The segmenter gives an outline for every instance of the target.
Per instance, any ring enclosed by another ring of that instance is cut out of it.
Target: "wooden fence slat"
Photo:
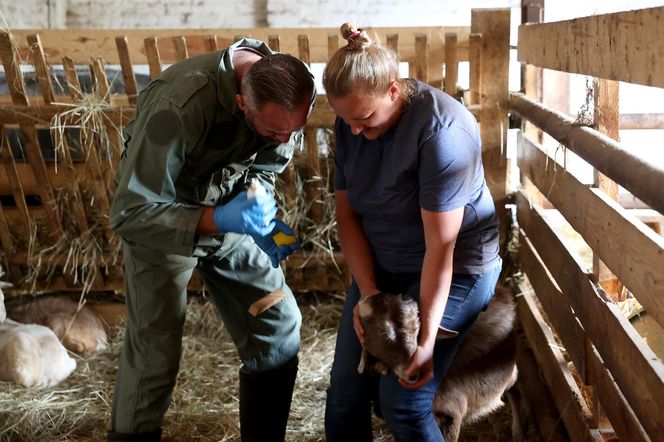
[[[599,400],[602,406],[606,411],[616,432],[621,436],[621,440],[649,440],[633,411],[623,396],[610,373],[606,369],[592,341],[587,352],[584,344],[585,332],[577,320],[569,321],[574,315],[563,296],[550,276],[528,237],[532,237],[540,234],[534,223],[526,223],[523,227],[527,236],[520,238],[521,244],[519,251],[520,260],[536,293],[556,331],[584,382],[590,377],[593,381],[594,398]],[[530,207],[527,196],[523,191],[516,196],[520,219],[527,218],[525,212],[532,210],[539,211]],[[551,297],[551,291],[556,295]]]
[[[111,104],[113,103],[107,76],[105,71],[104,66],[103,60],[96,57],[91,60],[91,68],[92,72],[95,82],[95,93],[98,98]]]
[[[661,191],[664,187],[664,168],[660,165],[650,163],[624,149],[620,144],[590,128],[575,125],[573,120],[563,113],[553,110],[518,93],[512,93],[510,97],[510,108],[545,131],[555,139],[569,148],[591,165],[615,181],[657,211],[664,214],[664,200],[661,196]]]
[[[39,193],[42,205],[46,214],[46,218],[52,238],[58,238],[62,236],[63,232],[58,213],[53,188],[47,175],[45,162],[37,139],[35,126],[20,126],[23,143],[26,150],[28,160],[34,173],[39,189]]]
[[[458,70],[457,49],[457,35],[453,33],[447,33],[445,36],[445,67],[444,90],[446,93],[454,97],[457,97]]]
[[[268,46],[274,51],[279,52],[280,50],[280,36],[278,35],[269,35],[268,40]]]
[[[428,42],[426,34],[419,34],[415,36],[415,61],[411,69],[414,77],[419,80],[426,83],[429,83],[428,68],[429,61],[428,58]]]
[[[304,35],[300,34],[302,35],[298,35],[298,58],[307,65],[311,64],[310,52],[309,47],[309,39],[308,35]]]
[[[397,33],[389,33],[386,37],[386,42],[388,47],[396,54],[397,54],[398,60],[400,56],[399,51],[399,34]]]
[[[17,166],[9,141],[7,131],[8,127],[3,125],[2,135],[3,150],[0,152],[5,171],[10,185],[12,195],[14,198],[16,206],[21,216],[25,221],[25,225],[28,229],[25,233],[27,239],[29,235],[29,228],[32,223],[32,221],[25,198],[25,194],[20,177],[21,175],[18,173]]]
[[[157,78],[162,72],[160,56],[159,49],[157,45],[157,38],[153,36],[144,39],[145,53],[149,66],[150,78],[153,79]]]
[[[12,35],[4,30],[0,30],[0,57],[2,61],[6,78],[7,85],[14,104],[27,105],[29,104],[26,88],[22,73],[20,69],[20,60],[19,55],[15,49],[12,39]]]
[[[470,76],[469,89],[469,97],[470,105],[480,105],[481,83],[481,66],[482,60],[481,56],[482,36],[480,33],[472,33],[469,38],[469,72]]]
[[[537,235],[529,236],[540,256],[584,326],[587,334],[599,351],[603,359],[649,435],[661,434],[664,425],[659,412],[664,406],[664,367],[634,328],[614,304],[606,301],[598,291],[566,246],[558,241],[553,231],[548,225],[535,211],[525,211],[526,218],[519,218],[519,225],[524,226],[533,223],[537,224]],[[521,169],[526,174],[531,167],[540,167],[539,163],[529,166],[525,164],[526,158],[520,158],[519,163]]]
[[[54,100],[54,96],[53,89],[46,59],[43,49],[39,34],[33,34],[27,36],[28,45],[31,52],[41,94],[45,103],[50,105]]]
[[[658,323],[664,327],[664,239],[635,218],[626,210],[599,190],[592,190],[564,171],[559,164],[556,169],[551,163],[547,169],[547,160],[552,161],[536,144],[521,135],[518,139],[519,153],[519,168],[547,197],[561,212],[576,231],[580,233],[588,244],[628,288]]]
[[[517,309],[523,328],[541,369],[543,375],[569,434],[573,441],[590,441],[603,442],[602,438],[597,430],[590,427],[591,421],[590,412],[576,383],[557,345],[552,333],[540,314],[538,309],[533,300],[528,296],[518,297]]]
[[[0,205],[0,244],[7,255],[13,255],[16,251],[12,235],[9,229],[9,223],[7,217],[6,218],[1,202]],[[22,279],[24,275],[20,266],[12,263],[8,263],[9,269],[9,277],[11,281],[16,281]]]
[[[573,362],[583,380],[587,383],[586,376],[586,333],[560,289],[548,273],[544,264],[534,250],[529,240],[525,238],[519,249],[519,260],[537,296],[565,347],[570,358]],[[526,217],[522,212],[530,209],[527,198],[519,192],[517,199],[519,218]],[[528,236],[538,235],[533,225],[529,224],[523,226]]]
[[[328,37],[328,59],[338,50],[339,46],[339,36],[336,34],[329,34]]]
[[[68,57],[64,57],[62,59],[66,82],[68,87],[69,93],[73,101],[76,102],[82,100],[83,94],[79,79],[76,71],[74,63],[72,59]]]
[[[207,35],[203,37],[204,46],[204,50],[207,52],[214,52],[218,50],[219,50],[218,45],[218,43],[216,34],[210,34],[212,35]]]
[[[180,35],[180,36],[173,37],[172,41],[175,50],[176,62],[182,61],[188,58],[188,54],[186,38]]]
[[[518,32],[518,60],[544,68],[602,78],[659,87],[664,87],[664,27],[661,22],[664,18],[664,6],[660,7],[598,15],[550,23],[521,25]]]
[[[137,92],[136,79],[128,48],[127,37],[126,35],[122,36],[117,36],[115,40],[123,76],[125,90],[130,104],[135,105],[137,101]]]

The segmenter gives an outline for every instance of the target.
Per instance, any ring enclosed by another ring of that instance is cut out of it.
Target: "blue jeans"
[[[372,441],[371,415],[372,405],[386,421],[397,442],[432,441],[443,441],[444,439],[432,413],[432,403],[439,385],[451,363],[463,336],[492,297],[501,268],[497,267],[480,275],[454,274],[448,299],[441,324],[446,328],[460,332],[457,337],[450,339],[437,339],[434,349],[434,378],[420,389],[414,390],[401,387],[393,372],[383,376],[369,373],[358,374],[357,370],[361,353],[361,347],[353,327],[353,309],[361,296],[354,281],[347,296],[337,337],[335,354],[327,396],[325,419],[326,438],[328,442]],[[404,293],[419,301],[420,274],[393,274],[377,270],[376,276],[379,289],[384,292]]]

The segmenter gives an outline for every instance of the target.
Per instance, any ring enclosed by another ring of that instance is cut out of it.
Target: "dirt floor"
[[[170,409],[166,415],[163,441],[239,441],[237,378],[239,362],[231,339],[221,324],[212,303],[198,297],[191,301],[185,329],[184,350],[178,382]],[[40,390],[27,390],[6,382],[0,382],[0,441],[104,441],[108,426],[113,386],[123,331],[122,327],[115,326],[110,329],[110,349],[87,359],[77,358],[78,367],[72,376],[55,388]],[[303,315],[301,365],[295,390],[287,437],[287,441],[324,441],[323,418],[325,395],[334,348],[334,342],[343,296],[326,294],[299,294],[298,299]],[[480,441],[509,441],[511,420],[509,407],[504,407],[492,417],[463,430],[461,442]],[[383,422],[374,419],[375,441],[389,441],[393,440]]]

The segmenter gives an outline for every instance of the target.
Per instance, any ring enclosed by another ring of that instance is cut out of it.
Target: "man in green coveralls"
[[[285,168],[301,138],[302,129],[316,99],[313,78],[306,65],[290,55],[273,53],[263,42],[245,38],[224,50],[188,59],[170,66],[139,95],[136,114],[126,129],[125,146],[116,177],[117,188],[110,215],[111,226],[123,241],[125,290],[128,318],[113,402],[109,441],[159,441],[162,424],[178,374],[186,306],[186,287],[196,267],[235,342],[243,364],[240,370],[240,421],[243,441],[283,441],[298,364],[301,315],[278,263],[300,246],[297,242],[285,245],[275,244],[275,234],[294,235],[288,226],[274,218],[277,210],[272,191],[276,175]],[[246,188],[255,177],[268,189],[267,194],[248,195]]]

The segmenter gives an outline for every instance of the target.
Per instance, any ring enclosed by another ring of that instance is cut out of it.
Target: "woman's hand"
[[[360,319],[359,310],[359,303],[354,306],[353,312],[353,323],[354,329],[356,333],[361,344],[364,344],[364,329]]]
[[[419,344],[414,354],[410,365],[403,373],[404,379],[417,379],[417,381],[413,383],[409,383],[405,380],[401,378],[399,380],[400,385],[405,388],[414,389],[420,388],[426,384],[432,379],[434,374],[433,369],[433,345],[423,346]]]

